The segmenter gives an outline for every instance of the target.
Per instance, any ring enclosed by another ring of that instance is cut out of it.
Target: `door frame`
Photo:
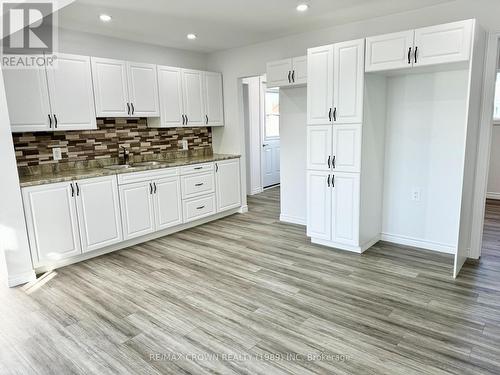
[[[260,172],[261,178],[261,185],[263,190],[266,189],[275,187],[281,183],[279,183],[268,186],[264,186],[264,165],[265,161],[263,155],[263,151],[264,145],[267,141],[265,137],[266,115],[266,101],[267,85],[266,78],[261,77],[260,88],[260,132],[261,146],[260,150],[261,158],[260,156],[261,162]],[[270,141],[281,141],[281,137],[277,137],[277,138],[269,140]],[[271,88],[272,91],[280,92],[279,88]]]
[[[474,195],[471,239],[471,245],[469,257],[478,260],[481,256],[482,247],[486,196],[489,173],[493,124],[494,122],[493,117],[496,77],[498,69],[500,42],[500,31],[488,33],[488,38],[483,76],[482,103],[476,171],[475,191]]]

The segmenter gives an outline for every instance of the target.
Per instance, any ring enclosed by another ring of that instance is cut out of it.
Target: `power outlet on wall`
[[[420,202],[421,200],[422,193],[422,189],[416,187],[412,189],[411,196],[411,200],[414,201]]]
[[[178,140],[179,149],[184,150],[188,150],[188,141],[186,140],[180,140],[179,142]]]
[[[53,148],[53,158],[56,162],[57,161],[62,159],[62,153],[61,148]]]

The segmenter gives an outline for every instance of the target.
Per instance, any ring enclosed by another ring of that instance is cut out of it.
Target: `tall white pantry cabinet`
[[[344,250],[361,253],[382,240],[455,254],[455,278],[469,254],[472,223],[475,166],[480,115],[480,100],[485,41],[485,35],[473,19],[308,49],[307,58],[308,73],[307,92],[307,232],[312,242]],[[419,151],[442,144],[435,152],[436,159],[423,158],[421,153],[394,147],[396,141],[410,142],[408,134],[418,134]],[[439,217],[445,212],[454,217],[451,223],[439,223],[429,229],[428,216]],[[428,194],[421,203],[411,195],[414,184],[423,184]],[[443,83],[450,77],[456,77],[458,93]],[[440,169],[425,172],[425,166],[437,161]],[[439,157],[448,150],[453,150],[453,159]],[[422,206],[426,208],[427,216],[421,216]],[[419,92],[425,96],[400,94]],[[423,130],[434,126],[432,134]],[[445,242],[433,241],[441,235]],[[449,129],[449,135],[441,129]]]

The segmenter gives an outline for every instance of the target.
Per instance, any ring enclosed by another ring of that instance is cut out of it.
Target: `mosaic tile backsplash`
[[[40,132],[14,133],[13,138],[18,167],[33,166],[69,162],[116,158],[120,146],[126,147],[132,156],[139,156],[159,154],[172,151],[178,151],[180,147],[179,140],[188,140],[188,147],[190,151],[212,149],[212,136],[210,127],[156,129],[147,127],[147,118],[130,119],[118,118],[97,118],[97,125],[98,129],[85,131]],[[60,147],[62,152],[62,161],[53,161],[52,150],[56,147]]]

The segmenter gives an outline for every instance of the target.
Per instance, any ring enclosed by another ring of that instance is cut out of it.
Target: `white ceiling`
[[[77,0],[59,12],[59,25],[63,28],[106,35],[140,42],[204,52],[211,52],[260,42],[291,34],[357,21],[379,16],[411,10],[454,0],[309,0],[310,8],[306,13],[299,13],[294,9],[300,0]],[[102,12],[113,16],[112,22],[102,23],[98,17]],[[188,41],[185,35],[189,33],[195,33],[199,38],[194,41]]]

